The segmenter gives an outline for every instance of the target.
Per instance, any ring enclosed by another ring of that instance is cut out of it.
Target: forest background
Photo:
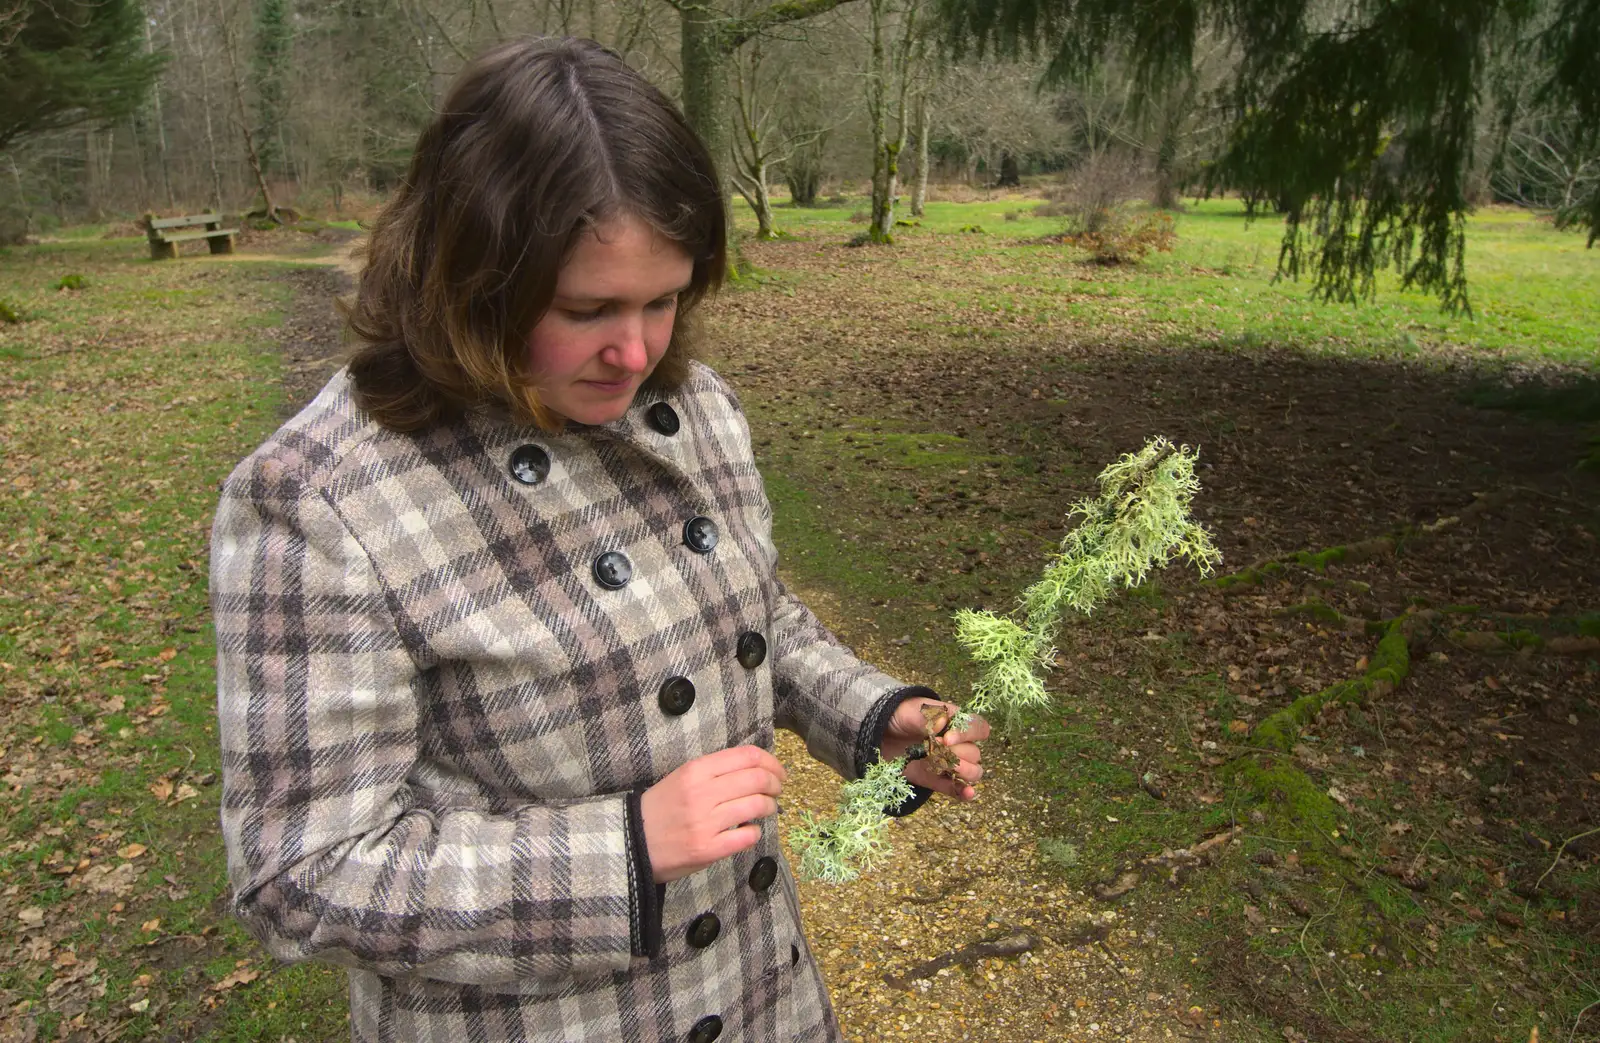
[[[768,187],[780,182],[799,205],[871,179],[871,236],[890,236],[894,197],[918,211],[928,182],[1008,186],[1023,175],[1073,172],[1090,205],[1139,196],[1172,207],[1183,188],[1234,189],[1295,216],[1313,194],[1341,197],[1354,185],[1376,201],[1374,172],[1399,184],[1408,204],[1420,191],[1394,172],[1443,148],[1451,175],[1425,170],[1444,206],[1505,200],[1581,217],[1599,196],[1600,152],[1592,122],[1594,63],[1573,60],[1599,31],[1593,3],[1511,5],[1477,0],[1443,12],[1436,27],[1403,4],[1349,5],[1178,5],[1166,20],[1032,0],[936,4],[931,0],[804,0],[712,6],[661,0],[167,0],[4,1],[0,6],[0,81],[9,97],[0,121],[0,241],[47,234],[68,223],[209,210],[364,217],[402,175],[416,134],[451,76],[471,55],[494,41],[528,33],[589,36],[608,45],[682,103],[758,216],[758,236],[773,233]],[[1343,69],[1401,61],[1409,71],[1434,59],[1462,67],[1319,90],[1370,110],[1398,107],[1375,129],[1307,109],[1293,78],[1318,75],[1316,38],[1399,36],[1441,34],[1433,55],[1412,41],[1371,55],[1350,48],[1325,59]],[[1263,98],[1331,143],[1329,155],[1240,161],[1241,130]],[[1261,40],[1264,21],[1303,22],[1293,41]],[[1441,147],[1416,128],[1429,119],[1446,125]],[[1325,168],[1311,179],[1289,168],[1296,161]]]

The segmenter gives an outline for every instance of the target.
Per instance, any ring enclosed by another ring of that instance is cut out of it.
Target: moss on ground
[[[1375,693],[1381,696],[1394,689],[1409,674],[1410,662],[1408,641],[1402,619],[1389,623],[1366,672],[1359,677],[1342,681],[1296,700],[1287,707],[1269,716],[1258,724],[1250,736],[1253,745],[1286,753],[1292,749],[1301,730],[1326,707],[1338,703],[1359,703]]]

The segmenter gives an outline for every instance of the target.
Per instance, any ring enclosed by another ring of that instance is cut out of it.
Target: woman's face
[[[627,215],[605,220],[583,236],[560,271],[552,305],[530,334],[528,349],[542,404],[567,420],[591,426],[620,419],[667,349],[672,335],[679,295],[689,287],[693,270],[692,256],[635,216]]]

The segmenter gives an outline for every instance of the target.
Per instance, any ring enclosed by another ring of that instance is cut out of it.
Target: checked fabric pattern
[[[884,709],[907,689],[853,657],[776,578],[770,514],[739,402],[713,371],[697,365],[687,385],[667,395],[643,393],[621,421],[551,435],[513,424],[494,407],[418,435],[390,433],[355,408],[344,372],[227,478],[213,529],[211,588],[218,640],[218,704],[224,760],[222,820],[236,914],[277,958],[331,960],[349,967],[356,1040],[682,1040],[706,1016],[721,1018],[721,1040],[832,1040],[840,1038],[819,973],[801,935],[796,890],[769,819],[760,845],[664,888],[659,954],[645,956],[651,906],[628,824],[628,798],[694,757],[748,742],[772,749],[775,726],[800,732],[814,756],[852,778],[875,742]],[[611,550],[628,555],[632,581],[608,590],[591,575],[595,557]],[[670,676],[690,678],[697,694],[681,716],[662,712],[656,692]],[[533,485],[512,477],[510,459],[530,444],[546,451],[550,470]],[[709,554],[685,546],[682,527],[695,515],[713,519],[721,537]],[[740,634],[764,635],[770,654],[752,669],[735,657]],[[689,923],[711,912],[721,934],[704,949],[687,944]],[[746,882],[758,857],[778,859],[778,882],[762,893]],[[669,436],[645,422],[649,406],[665,400],[683,421]]]

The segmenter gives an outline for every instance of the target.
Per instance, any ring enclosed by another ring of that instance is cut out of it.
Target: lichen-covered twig
[[[833,883],[849,882],[887,853],[889,843],[884,835],[888,822],[884,809],[896,807],[912,796],[912,788],[903,771],[905,758],[889,761],[880,761],[869,768],[863,778],[843,784],[838,813],[833,819],[820,819],[802,812],[802,824],[789,833],[791,844],[800,855],[799,872],[804,879],[818,879]]]
[[[966,609],[956,615],[957,639],[984,668],[970,701],[945,725],[943,713],[929,716],[929,743],[948,728],[964,732],[974,714],[1001,710],[1012,724],[1024,711],[1050,704],[1041,673],[1054,662],[1054,641],[1066,611],[1087,614],[1118,589],[1141,584],[1152,570],[1182,556],[1206,573],[1221,559],[1204,528],[1189,519],[1189,506],[1199,487],[1194,474],[1195,450],[1156,437],[1137,453],[1127,454],[1100,473],[1100,496],[1074,504],[1067,517],[1079,519],[1037,581],[1021,596],[1019,619]],[[902,771],[904,759],[876,764],[862,780],[845,784],[837,817],[826,821],[807,815],[790,836],[803,878],[846,883],[887,852],[885,808],[897,805],[912,793]],[[951,776],[946,758],[938,769]]]
[[[1101,496],[1074,504],[1068,516],[1081,519],[1067,534],[1057,555],[1047,564],[1040,580],[1025,590],[1020,600],[1020,619],[983,611],[963,610],[956,615],[957,639],[984,670],[965,709],[985,715],[1001,709],[1012,724],[1023,711],[1050,705],[1042,674],[1055,660],[1054,644],[1064,613],[1089,614],[1117,589],[1138,586],[1154,570],[1182,557],[1207,574],[1221,558],[1206,530],[1188,517],[1191,500],[1200,487],[1194,473],[1195,451],[1156,437],[1137,453],[1127,454],[1100,474]]]

